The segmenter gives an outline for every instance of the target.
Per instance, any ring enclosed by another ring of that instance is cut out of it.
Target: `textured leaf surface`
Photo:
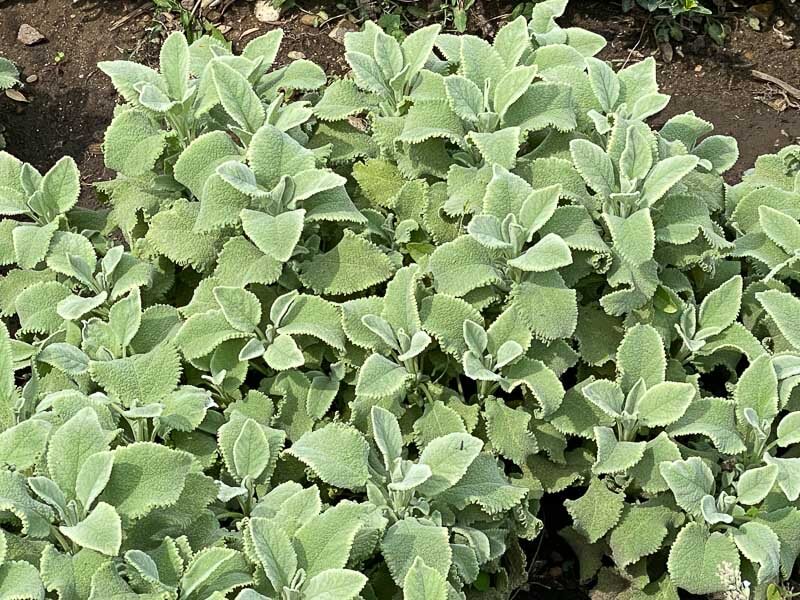
[[[308,466],[321,479],[334,486],[351,489],[358,489],[364,486],[368,478],[367,461],[369,450],[368,444],[361,434],[353,428],[342,424],[330,424],[321,429],[306,434],[293,444],[288,451]]]
[[[393,270],[391,262],[379,248],[367,240],[348,231],[336,247],[326,253],[320,254],[301,266],[299,277],[305,286],[321,294],[344,295],[364,290],[388,279],[391,275]]]

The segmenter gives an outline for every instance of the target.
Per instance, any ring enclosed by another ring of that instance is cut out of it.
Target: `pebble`
[[[319,16],[314,14],[303,14],[300,20],[302,24],[311,27],[317,27],[319,22]]]
[[[46,40],[45,36],[35,28],[28,24],[22,24],[19,29],[17,38],[19,42],[27,46],[32,46]]]
[[[298,51],[291,51],[287,53],[288,58],[295,60],[305,59],[306,55],[302,52]]]
[[[338,43],[344,46],[344,37],[346,33],[358,30],[357,26],[347,19],[346,18],[339,21],[332,31],[331,31],[328,36]]]
[[[5,89],[5,94],[8,98],[17,102],[24,103],[28,103],[29,101],[19,90],[13,89]]]
[[[26,80],[26,83],[30,84],[34,83],[38,81],[38,75],[34,74],[27,76]]]
[[[272,3],[264,0],[259,0],[255,6],[255,18],[261,22],[272,23],[280,20],[280,11],[273,6]]]
[[[702,65],[697,65],[694,69],[695,72],[701,72],[703,69]]]

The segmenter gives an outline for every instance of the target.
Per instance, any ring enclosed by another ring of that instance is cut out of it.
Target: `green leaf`
[[[782,334],[796,349],[800,349],[800,300],[793,295],[775,290],[769,290],[755,294],[758,300],[773,320]]]
[[[116,510],[108,504],[100,502],[90,514],[81,522],[74,526],[60,526],[60,531],[71,540],[80,546],[111,556],[117,556],[122,542],[122,526],[120,517]]]
[[[160,70],[170,94],[174,99],[183,100],[186,93],[190,71],[190,53],[186,38],[181,32],[174,32],[167,37],[162,46],[159,59]]]
[[[174,174],[176,181],[187,187],[196,198],[202,198],[207,180],[216,172],[218,166],[232,160],[241,160],[239,149],[229,135],[222,131],[213,131],[195,138],[180,155],[174,167]],[[255,135],[250,145],[252,149],[257,137]]]
[[[712,471],[700,457],[692,456],[685,460],[661,463],[659,467],[661,474],[666,481],[675,498],[678,505],[688,512],[701,518],[701,501],[704,496],[712,493],[714,488],[714,479]]]
[[[290,259],[301,236],[304,225],[305,210],[300,209],[283,213],[276,217],[260,212],[246,209],[241,212],[242,225],[246,234],[261,251],[278,261],[285,262]]]
[[[587,63],[590,85],[600,105],[605,113],[611,113],[616,106],[620,96],[621,86],[616,74],[613,70],[606,62],[592,58],[588,58],[586,62]]]
[[[228,114],[243,128],[253,134],[265,121],[265,112],[260,100],[251,85],[243,75],[223,62],[214,61],[209,65],[219,99]]]
[[[400,391],[411,378],[411,376],[404,367],[377,354],[372,354],[366,360],[359,371],[356,387],[356,395],[368,398],[385,398],[390,397]]]
[[[486,285],[501,282],[501,276],[495,265],[496,252],[484,247],[480,243],[470,236],[461,236],[455,240],[438,246],[430,258],[429,265],[437,292],[459,297],[464,295],[471,291]]]
[[[734,572],[738,572],[740,560],[739,554],[731,538],[727,535],[717,532],[710,533],[704,525],[693,521],[685,526],[678,535],[670,551],[668,562],[670,577],[677,586],[693,594],[710,594],[727,590],[727,583],[720,580],[720,567],[726,562]]]
[[[690,155],[674,156],[661,161],[655,165],[645,180],[642,189],[641,201],[647,206],[652,206],[687,175],[695,169],[699,161],[698,157]]]
[[[114,459],[114,453],[110,451],[101,451],[87,456],[78,472],[75,484],[75,497],[85,509],[90,507],[106,486],[110,478]]]
[[[606,427],[595,427],[594,432],[597,445],[597,458],[591,470],[595,475],[621,473],[633,467],[643,458],[646,446],[645,442],[618,441],[613,431]]]
[[[214,296],[221,309],[224,316],[230,326],[239,331],[246,333],[252,333],[258,326],[261,320],[261,304],[258,298],[251,292],[239,287],[221,286],[213,288]]]
[[[530,414],[521,409],[514,409],[506,406],[502,399],[488,398],[484,402],[484,415],[486,423],[486,434],[494,450],[520,467],[524,466],[528,455],[538,452],[538,448],[534,434],[529,430]]]
[[[110,478],[101,496],[102,500],[115,507],[117,511],[123,518],[132,519],[142,518],[156,508],[169,506],[177,502],[184,487],[187,475],[192,467],[192,457],[187,453],[149,442],[138,442],[114,449],[114,462]]]
[[[39,572],[31,563],[24,561],[15,561],[7,560],[0,565],[0,583],[4,598],[11,600],[44,600],[45,592]]]
[[[780,578],[780,542],[775,532],[766,525],[756,522],[748,522],[733,531],[733,538],[740,551],[747,559],[760,565],[758,572],[758,584],[763,585],[770,582],[777,582]]]
[[[328,569],[309,579],[304,588],[303,593],[308,600],[351,600],[357,597],[367,582],[367,577],[359,572],[347,569]]]
[[[19,318],[22,331],[49,334],[56,332],[62,327],[64,322],[57,312],[57,307],[60,302],[70,296],[70,290],[64,284],[53,281],[47,281],[34,284],[28,287],[17,296],[15,304],[17,314]]]
[[[270,454],[269,442],[261,426],[254,419],[247,419],[242,428],[233,446],[233,457],[236,474],[241,481],[247,478],[251,481],[257,479],[268,465]]]
[[[277,333],[295,335],[310,335],[322,341],[332,347],[343,351],[345,346],[345,336],[342,329],[340,312],[338,306],[319,297],[301,294],[295,298],[281,320]]]
[[[592,544],[600,539],[618,523],[624,506],[624,498],[622,494],[612,492],[600,479],[593,477],[583,497],[576,500],[568,500],[564,503],[567,510],[572,517],[574,528],[584,536]]]
[[[742,374],[736,387],[734,394],[737,416],[741,422],[744,422],[744,410],[751,407],[761,420],[771,422],[778,412],[778,380],[769,355],[764,355],[752,362]]]
[[[563,386],[557,375],[541,361],[530,359],[526,357],[521,357],[505,369],[505,375],[509,383],[505,387],[509,392],[519,386],[524,386],[533,394],[538,401],[540,408],[534,411],[534,415],[538,418],[546,417],[554,413],[562,403],[565,393]]]
[[[638,402],[637,409],[639,420],[648,427],[661,427],[673,424],[682,417],[697,393],[694,387],[689,383],[665,382],[655,385],[647,390]]]
[[[287,451],[308,466],[314,474],[330,485],[348,489],[361,489],[369,479],[368,466],[369,446],[362,434],[352,427],[339,423],[332,423],[318,430],[305,434],[290,447]]]
[[[758,206],[759,223],[769,239],[789,254],[794,254],[800,247],[796,237],[800,231],[800,223],[798,223],[796,218],[782,211],[773,208],[767,205]]]
[[[384,463],[388,470],[396,459],[401,457],[403,446],[402,434],[397,419],[392,413],[385,409],[378,406],[372,406],[371,413],[372,434],[376,445],[379,449],[384,459]]]
[[[248,334],[233,327],[222,310],[211,310],[193,315],[186,320],[178,331],[174,340],[187,360],[199,358],[210,353],[226,341],[238,338],[248,338]]]
[[[624,510],[620,522],[608,537],[608,541],[614,561],[618,567],[623,568],[636,562],[642,558],[653,554],[659,550],[668,532],[666,525],[671,521],[674,515],[669,509],[657,504],[627,505]]]
[[[639,379],[642,379],[648,388],[652,387],[664,381],[666,368],[666,361],[663,341],[657,330],[653,326],[640,324],[634,326],[627,331],[617,353],[617,367],[621,387],[625,393],[629,392]]]
[[[645,208],[638,211],[624,219],[607,214],[605,215],[614,243],[614,250],[625,260],[634,266],[643,264],[652,259],[655,248],[655,232],[649,209]]]
[[[176,264],[183,266],[190,266],[201,272],[208,270],[216,260],[220,243],[220,235],[214,232],[206,233],[196,233],[195,228],[200,209],[199,203],[180,200],[175,202],[170,210],[162,210],[152,218],[145,239],[160,253]]]
[[[90,361],[89,357],[77,347],[70,344],[56,342],[47,346],[37,355],[37,360],[51,365],[71,376],[76,376],[85,373],[88,369]]]
[[[447,600],[448,596],[447,585],[445,577],[435,569],[427,566],[422,558],[417,556],[406,574],[403,584],[403,600]]]
[[[674,437],[699,434],[707,436],[721,452],[728,454],[736,454],[745,451],[745,445],[737,432],[734,409],[734,403],[725,400],[712,398],[700,398],[693,401],[682,418],[675,424],[669,427],[668,431]]]
[[[443,350],[454,357],[460,358],[467,349],[463,334],[463,324],[467,321],[478,322],[482,321],[480,313],[471,305],[462,299],[443,294],[435,294],[424,299],[420,302],[419,313],[423,329],[436,339]]]
[[[574,165],[588,185],[598,194],[607,197],[619,190],[613,164],[608,154],[600,147],[586,140],[573,140],[570,144],[570,151]]]
[[[102,429],[96,411],[88,406],[80,410],[65,423],[55,431],[51,438],[48,446],[47,463],[50,476],[70,499],[76,496],[76,484],[81,468],[90,456],[109,449],[109,439],[107,433]]]
[[[90,361],[90,373],[96,382],[105,389],[110,396],[129,407],[135,400],[141,405],[156,403],[174,390],[178,383],[181,372],[181,362],[176,349],[169,343],[161,343],[148,353],[135,355],[125,358],[106,361]]]
[[[361,291],[385,281],[391,277],[393,270],[392,263],[383,251],[363,237],[346,230],[344,236],[336,247],[325,253],[318,254],[309,261],[300,265],[299,278],[305,286],[321,294],[334,295],[345,295]]]
[[[381,542],[381,550],[394,581],[400,585],[404,582],[415,561],[419,559],[423,561],[442,576],[446,577],[450,569],[452,560],[452,551],[448,541],[448,532],[446,528],[424,523],[412,517],[402,519],[391,526],[386,532]]]
[[[56,163],[45,175],[40,184],[41,204],[51,210],[51,215],[62,214],[73,208],[77,202],[80,192],[80,174],[74,159],[66,155]]]
[[[373,105],[374,101],[370,95],[360,91],[354,82],[346,79],[335,81],[328,86],[319,102],[314,107],[314,112],[319,119],[326,121],[336,121],[344,119],[350,116],[364,112]]]
[[[546,272],[571,265],[573,260],[569,247],[560,236],[551,233],[546,235],[542,239],[520,256],[508,261],[509,265],[523,271],[536,272]]]
[[[718,333],[730,326],[738,317],[741,305],[743,281],[741,276],[735,276],[710,292],[704,299],[698,311],[698,335],[704,331]]]
[[[480,114],[483,112],[483,103],[484,105],[483,93],[477,85],[468,79],[459,75],[454,75],[444,78],[445,91],[451,108],[459,118],[469,122],[477,122]]]
[[[277,336],[267,348],[264,354],[264,359],[270,367],[278,371],[284,371],[302,366],[305,362],[305,357],[292,336],[283,334]]]
[[[47,421],[39,419],[28,419],[0,432],[0,456],[3,456],[3,462],[14,467],[19,471],[24,471],[35,465],[44,453],[52,425]]]
[[[255,553],[274,589],[281,590],[285,587],[290,585],[298,566],[297,556],[287,535],[277,523],[264,518],[254,517],[249,522],[248,533]]]
[[[521,319],[536,337],[546,341],[561,338],[569,338],[575,331],[578,316],[576,291],[566,286],[561,276],[555,270],[545,273],[532,274],[522,283],[514,285],[511,293],[512,303]]]
[[[627,133],[625,148],[620,159],[620,172],[621,176],[626,178],[630,181],[634,181],[644,179],[651,169],[653,162],[653,155],[651,145],[647,135],[643,133],[641,128],[637,127],[629,127]]]
[[[431,469],[432,475],[419,489],[421,493],[429,497],[436,496],[454,485],[463,477],[471,463],[479,455],[484,443],[479,439],[465,433],[451,433],[444,436],[434,439],[425,447],[420,456],[419,464],[426,465]]]
[[[274,188],[284,175],[293,176],[305,170],[313,169],[315,165],[314,155],[308,149],[304,148],[290,136],[271,125],[266,124],[257,131],[253,137],[247,151],[247,160],[259,182],[268,189]]]
[[[777,427],[777,442],[780,447],[786,447],[800,442],[800,412],[792,412],[787,414],[782,418]]]
[[[766,466],[750,469],[741,474],[736,485],[738,500],[741,504],[748,505],[754,505],[760,503],[770,492],[774,486],[778,478],[779,470],[776,465],[766,465]]]
[[[310,519],[295,535],[294,540],[300,567],[304,569],[310,578],[327,570],[344,568],[355,549],[354,544],[357,535],[364,525],[365,513],[366,508],[362,505],[343,502]]]

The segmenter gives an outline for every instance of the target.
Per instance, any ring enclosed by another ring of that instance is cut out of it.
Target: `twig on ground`
[[[145,2],[121,18],[114,22],[108,31],[110,32],[116,30],[129,21],[134,18],[138,16],[147,10],[150,2]]]
[[[771,83],[778,86],[790,95],[799,100],[800,100],[800,89],[799,89],[776,77],[760,71],[752,70],[751,74],[754,78]]]

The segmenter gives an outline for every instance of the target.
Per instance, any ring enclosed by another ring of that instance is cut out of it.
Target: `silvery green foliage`
[[[1,56],[0,57],[0,91],[8,90],[20,84],[19,76],[19,72],[16,66],[9,60]],[[2,134],[3,130],[3,126],[0,122],[0,151],[5,147],[5,140]]]
[[[620,598],[677,598],[679,589],[698,594],[723,592],[730,572],[749,582],[758,598],[790,577],[798,554],[798,470],[800,351],[797,298],[792,291],[797,223],[796,148],[760,159],[753,173],[731,188],[721,178],[738,158],[736,143],[693,114],[678,115],[655,131],[645,122],[669,100],[659,92],[652,59],[616,72],[594,57],[602,47],[595,34],[557,26],[565,1],[538,2],[531,23],[519,18],[503,27],[492,43],[425,27],[399,44],[373,24],[345,38],[352,76],[324,86],[324,73],[304,60],[270,71],[282,34],[274,32],[250,42],[240,57],[206,37],[189,46],[178,33],[165,41],[159,72],[127,61],[101,64],[125,99],[105,137],[106,162],[116,178],[101,185],[111,210],[77,209],[81,180],[70,158],[44,173],[0,153],[0,257],[9,270],[0,279],[0,310],[8,326],[0,331],[0,577],[15,598],[313,600],[441,600],[507,598],[528,580],[522,542],[540,535],[539,504],[544,495],[568,491],[571,526],[559,532],[580,559],[580,579]]]

